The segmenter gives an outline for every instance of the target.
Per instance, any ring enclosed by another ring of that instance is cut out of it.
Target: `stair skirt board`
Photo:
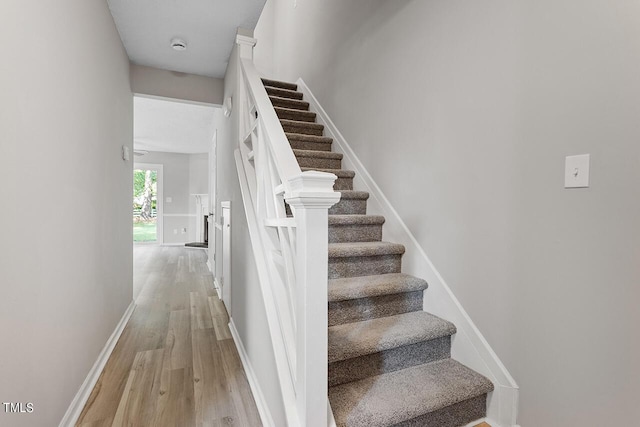
[[[426,281],[401,273],[405,247],[400,244],[383,241],[382,229],[386,219],[379,215],[367,215],[368,192],[354,190],[353,183],[357,173],[343,169],[343,153],[332,151],[334,138],[325,134],[325,121],[317,122],[323,112],[308,110],[317,103],[298,90],[303,85],[262,79],[300,167],[306,170],[333,170],[341,181],[333,187],[342,194],[340,201],[329,209],[328,277],[329,281],[329,397],[337,427],[410,426],[459,427],[486,416],[487,396],[495,387],[486,377],[451,359],[451,336],[456,333],[456,327],[450,322],[423,311]]]
[[[360,190],[366,190],[369,206],[361,206],[346,213],[367,213],[378,214],[386,216],[385,229],[385,238],[401,243],[407,247],[407,252],[403,257],[403,265],[407,272],[427,279],[430,287],[422,308],[455,322],[458,330],[452,349],[453,357],[490,379],[495,384],[495,390],[489,394],[487,404],[487,422],[494,427],[518,427],[517,421],[519,390],[515,381],[486,341],[430,260],[423,249],[373,179],[302,79],[297,79],[297,90],[303,94],[303,100],[310,105],[304,108],[316,114],[316,121],[324,126],[324,136],[332,141],[332,150],[343,155],[342,170],[356,171],[351,184]],[[341,213],[330,210],[330,214]],[[355,212],[362,209],[366,212]]]

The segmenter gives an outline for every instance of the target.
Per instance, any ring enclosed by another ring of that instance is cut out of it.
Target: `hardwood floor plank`
[[[160,380],[164,349],[154,350],[145,351],[137,353],[128,381],[121,399],[113,422],[112,427],[128,426],[133,425],[148,425],[149,421],[155,418],[157,398],[160,392]]]
[[[228,329],[228,317],[224,306],[215,293],[212,277],[206,266],[206,254],[203,250],[156,246],[145,248],[139,262],[138,251],[134,249],[136,286],[142,286],[135,310],[116,346],[85,406],[76,426],[93,427],[120,426],[177,426],[182,427],[205,426],[260,426],[260,419],[244,373]]]
[[[229,409],[229,397],[227,393],[227,383],[222,365],[221,355],[218,348],[214,330],[212,328],[192,331],[194,390],[196,421],[196,426],[212,425],[217,426],[222,426],[231,419],[233,415]]]
[[[218,341],[218,344],[222,352],[223,367],[236,413],[236,425],[243,426],[262,426],[257,407],[239,356],[233,340]]]
[[[169,371],[169,376],[165,377],[163,372],[163,378],[161,382],[160,393],[157,404],[155,419],[151,425],[156,426],[187,426],[194,425],[194,413],[191,404],[189,389],[193,389],[192,378],[190,374],[190,368],[183,368]]]
[[[132,324],[140,314],[136,308],[129,323],[125,328],[94,388],[79,418],[84,423],[98,422],[102,421],[110,425],[116,413],[117,405],[124,390],[129,374],[130,369],[136,356],[136,343],[140,334]]]
[[[228,326],[229,320],[225,309],[223,305],[221,310],[219,306],[223,304],[222,303],[217,296],[208,297],[208,303],[213,323],[213,326],[218,340],[225,340],[233,338],[232,337]]]
[[[191,327],[192,331],[197,330],[213,328],[213,324],[208,306],[206,304],[206,299],[199,292],[190,292],[191,323]]]
[[[168,331],[165,342],[165,365],[171,370],[188,367],[192,366],[192,357],[191,334],[190,315],[187,310],[170,311]]]
[[[210,302],[210,309],[212,317],[220,316],[228,319],[228,315],[225,307],[223,301],[216,295],[208,298]]]
[[[121,397],[115,416],[113,420],[112,426],[119,426],[123,425],[125,416],[126,408],[129,401],[129,397],[136,374],[137,370],[133,369],[129,372],[128,379]],[[139,362],[139,356],[143,353],[138,353],[134,362],[136,366]]]
[[[112,426],[110,420],[97,420],[95,421],[82,423],[77,425],[79,427],[108,427]]]

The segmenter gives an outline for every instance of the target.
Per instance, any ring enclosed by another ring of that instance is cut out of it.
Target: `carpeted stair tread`
[[[329,346],[328,351],[329,363],[353,358],[434,339],[452,335],[456,332],[456,328],[452,323],[423,311],[415,311],[386,317],[381,317],[363,321],[338,325],[329,327]]]
[[[365,257],[370,256],[393,255],[401,255],[405,253],[405,248],[403,245],[389,242],[349,242],[345,243],[330,243],[328,246],[328,258]]]
[[[429,286],[425,280],[407,274],[399,273],[333,279],[329,280],[328,287],[328,294],[329,302],[342,301],[363,298],[370,298],[378,296],[417,291],[424,291]],[[349,216],[358,216],[356,215],[346,215]]]
[[[329,225],[379,225],[384,224],[385,220],[384,216],[374,215],[360,215],[355,214],[351,215],[328,215],[328,221]]]
[[[311,150],[293,149],[294,155],[297,157],[307,157],[329,159],[336,159],[340,160],[343,158],[343,154],[334,152]]]
[[[329,398],[338,427],[382,427],[391,426],[483,395],[493,390],[493,385],[488,379],[457,362],[451,359],[445,359],[331,387],[329,391]]]
[[[302,121],[309,122],[315,122],[316,118],[316,113],[312,112],[295,109],[280,107],[274,107],[277,115],[280,119],[285,119]]]
[[[366,214],[367,206],[367,201],[369,197],[369,193],[363,191],[345,190],[340,189],[341,197],[339,202],[332,206],[329,210],[329,215],[358,214]]]
[[[283,129],[286,133],[298,133],[314,135],[318,136],[322,136],[324,128],[324,125],[316,123],[284,119],[279,119]]]
[[[309,110],[309,103],[305,101],[294,99],[270,95],[269,98],[271,102],[274,107],[284,107],[286,108],[307,111]]]
[[[265,89],[268,95],[272,96],[276,96],[282,98],[286,98],[299,100],[303,100],[303,94],[299,92],[292,90],[284,89],[275,87],[265,86]]]
[[[423,296],[428,282],[401,272],[404,245],[382,241],[385,217],[376,215],[366,215],[369,192],[353,190],[355,171],[342,169],[343,154],[332,151],[333,138],[324,136],[324,124],[316,123],[317,117],[295,83],[261,79],[302,172],[318,171],[336,174],[334,189],[342,194],[340,200],[328,210],[328,322],[329,326],[328,371],[329,397],[338,427],[459,427],[486,416],[486,394],[494,389],[489,380],[451,359],[451,340],[457,329],[452,323],[423,311]]]
[[[290,144],[293,149],[300,149],[331,152],[331,149],[333,140],[332,138],[316,135],[293,133],[285,133]]]
[[[315,168],[301,167],[302,172],[303,171],[314,171],[325,172],[334,174],[339,178],[354,178],[355,176],[355,172],[350,170],[338,169]],[[343,190],[346,191],[348,190]]]
[[[293,152],[297,160],[300,167],[319,168],[329,168],[340,169],[342,165],[342,154],[329,151],[301,149],[295,148],[294,147]]]
[[[341,200],[350,199],[367,200],[369,197],[369,193],[364,191],[350,190],[342,190],[341,193]]]
[[[329,144],[333,142],[333,139],[329,137],[314,135],[305,134],[289,133],[285,133],[287,137],[290,141],[293,140],[309,142]]]
[[[279,81],[270,79],[262,78],[261,80],[264,86],[267,86],[279,88],[295,91],[297,91],[297,84],[293,83]]]

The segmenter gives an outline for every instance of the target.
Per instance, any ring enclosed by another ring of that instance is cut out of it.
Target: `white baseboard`
[[[69,427],[74,426],[80,416],[85,405],[107,362],[115,346],[131,316],[135,308],[135,303],[133,299],[103,348],[97,359],[71,403],[58,427]]]
[[[369,192],[368,213],[384,215],[386,219],[384,233],[387,239],[404,245],[407,249],[403,259],[403,271],[426,280],[429,284],[428,293],[424,306],[425,310],[453,322],[458,327],[452,341],[452,357],[489,378],[494,384],[495,390],[489,394],[487,405],[487,417],[498,422],[493,423],[502,427],[516,427],[519,390],[517,384],[466,312],[417,240],[362,163],[303,80],[297,79],[298,91],[302,92],[305,100],[309,102],[311,111],[317,113],[317,123],[324,125],[325,136],[332,137],[334,151],[343,154],[343,168],[353,170],[357,173],[353,183],[358,189]]]
[[[254,397],[261,420],[264,427],[276,427],[272,417],[264,395],[259,385],[258,381],[238,332],[232,319],[230,319],[229,328],[237,349],[249,384]]]
[[[221,291],[220,293],[221,287],[217,277],[214,277],[214,288],[219,299],[223,299],[221,297]]]

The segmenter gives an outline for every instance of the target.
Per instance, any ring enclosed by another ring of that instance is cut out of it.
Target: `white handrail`
[[[258,268],[280,382],[288,426],[327,427],[327,313],[328,209],[340,199],[340,193],[333,190],[336,175],[314,171],[302,172],[271,102],[252,61],[252,48],[256,40],[237,35],[238,50],[237,77],[234,112],[237,116],[239,145],[236,151],[236,161],[253,250]]]

